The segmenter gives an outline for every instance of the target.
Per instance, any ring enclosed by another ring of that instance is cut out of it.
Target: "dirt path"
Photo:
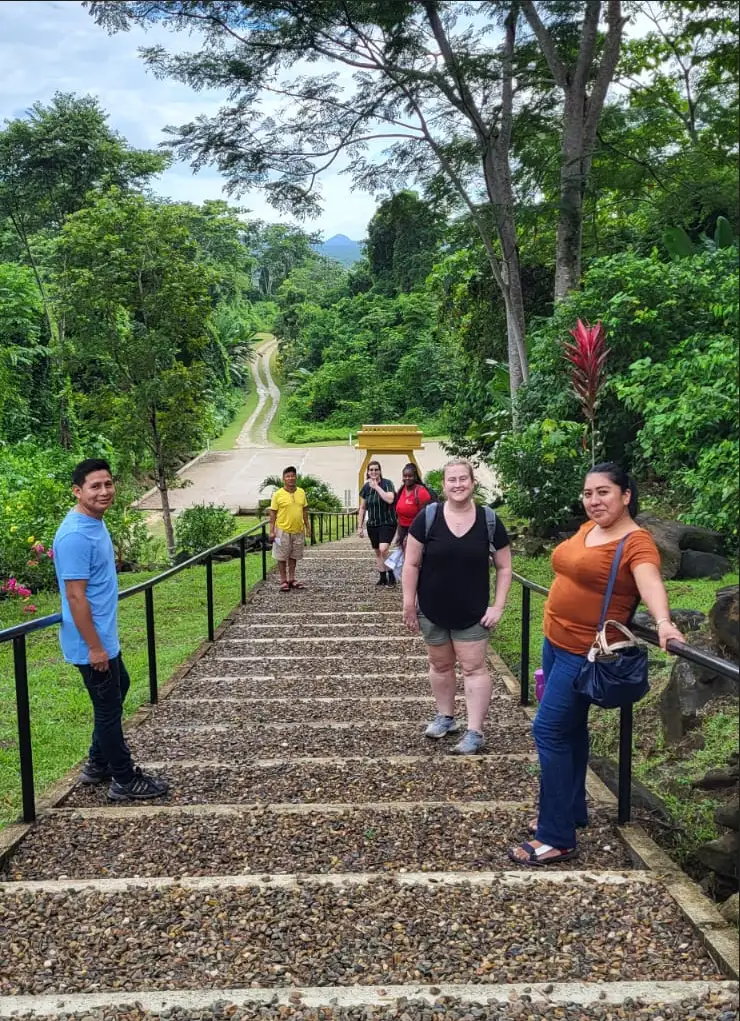
[[[267,433],[270,425],[278,409],[280,392],[271,374],[270,361],[277,348],[277,338],[271,337],[259,345],[255,350],[255,357],[251,364],[250,369],[258,397],[257,407],[244,425],[236,441],[235,448],[241,448],[268,444]]]

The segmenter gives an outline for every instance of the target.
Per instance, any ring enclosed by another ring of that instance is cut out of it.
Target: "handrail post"
[[[208,638],[209,642],[214,642],[214,610],[213,587],[213,566],[212,557],[208,556],[206,560],[206,576],[207,598],[207,612]]]
[[[620,708],[618,783],[618,825],[623,825],[630,822],[631,816],[632,749],[633,739],[633,708],[631,704]]]
[[[323,544],[324,539],[323,536],[323,513],[319,517],[319,543]]]
[[[245,537],[241,536],[239,541],[240,555],[240,597],[241,605],[245,605],[247,595],[246,572],[246,544]]]
[[[521,639],[520,670],[520,704],[526,706],[530,704],[529,693],[529,658],[530,636],[530,590],[523,584],[522,589],[522,610]]]
[[[148,663],[150,703],[154,704],[158,703],[158,687],[156,653],[155,626],[153,595],[153,587],[145,589],[145,608]]]
[[[262,575],[262,579],[263,581],[267,579],[267,531],[267,526],[263,522],[261,532],[261,545]]]
[[[19,746],[23,815],[23,822],[32,823],[36,819],[32,745],[30,719],[26,646],[25,634],[13,639],[14,668]]]
[[[315,524],[315,515],[311,513],[310,518],[310,542],[311,546],[316,545]]]

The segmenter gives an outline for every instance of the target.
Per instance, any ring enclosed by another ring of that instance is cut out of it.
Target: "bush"
[[[521,432],[508,434],[497,443],[494,452],[494,465],[499,475],[507,505],[514,515],[528,519],[534,532],[538,534],[547,534],[579,508],[578,500],[585,474],[590,465],[590,457],[583,444],[585,425],[574,421],[545,419],[541,422],[532,423]]]
[[[649,357],[634,362],[616,389],[626,406],[639,414],[644,423],[637,434],[639,448],[646,463],[666,481],[687,522],[714,528],[732,537],[737,535],[738,479],[738,383],[737,370],[738,348],[737,337],[719,334],[695,334],[674,349],[665,362],[657,363]]]
[[[182,511],[175,521],[175,538],[177,551],[193,556],[223,542],[234,534],[235,525],[233,516],[225,507],[212,504],[198,504]]]

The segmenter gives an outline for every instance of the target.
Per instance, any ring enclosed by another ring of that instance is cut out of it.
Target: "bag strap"
[[[495,538],[496,526],[497,520],[495,511],[490,507],[485,504],[484,511],[488,533],[489,549],[490,554],[496,553]]]
[[[437,503],[429,503],[424,507],[425,523],[424,542],[426,542],[431,526],[436,516],[438,505]]]
[[[604,626],[608,612],[609,606],[615,585],[618,569],[620,564],[624,546],[628,537],[629,533],[619,541],[614,554],[607,586],[600,616],[598,630],[601,631]]]

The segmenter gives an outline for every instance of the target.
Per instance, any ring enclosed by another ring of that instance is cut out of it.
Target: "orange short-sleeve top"
[[[585,546],[585,538],[595,526],[595,522],[587,522],[570,538],[558,545],[553,552],[551,560],[555,575],[545,606],[544,617],[544,634],[555,646],[579,655],[584,655],[592,644],[598,627],[603,600],[616,547],[619,540],[592,547]],[[650,563],[660,567],[660,555],[651,534],[642,528],[629,533],[625,544],[607,617],[626,624],[630,619],[639,595],[633,576],[634,567],[644,563]]]

